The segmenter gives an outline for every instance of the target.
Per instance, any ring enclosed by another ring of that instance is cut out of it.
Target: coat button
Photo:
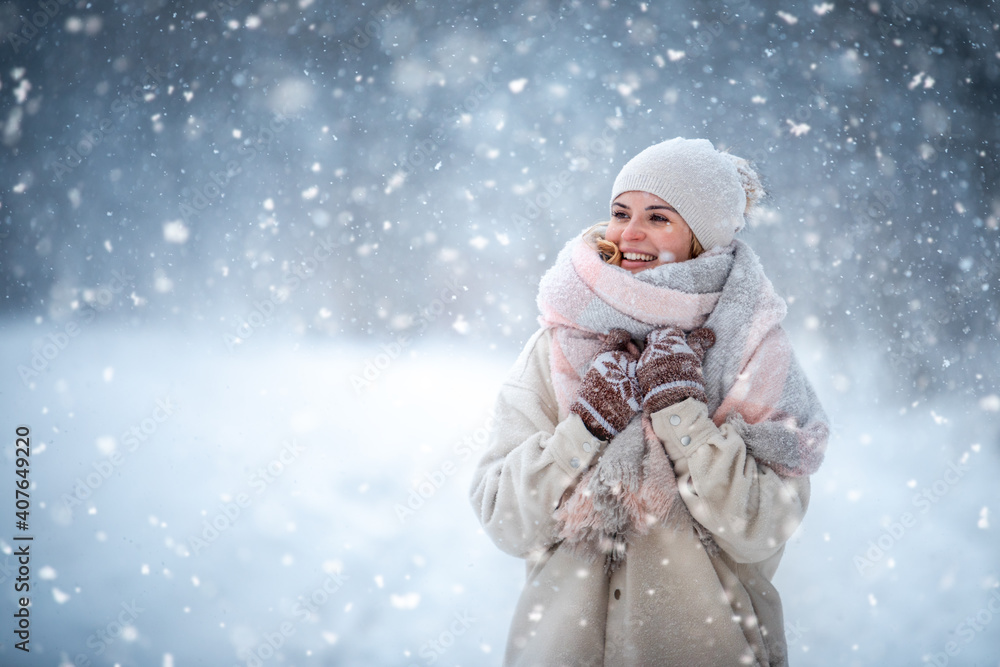
[[[681,419],[678,415],[674,414],[676,415],[671,415],[669,419],[670,423],[675,426],[680,424],[681,423]]]
[[[592,446],[590,442],[591,441],[587,441],[583,443],[583,447],[584,451],[588,453],[592,451]]]
[[[680,441],[683,446],[686,446],[690,444],[691,440],[690,436],[685,435],[681,437]]]
[[[580,461],[578,457],[573,457],[570,461],[570,465],[574,468],[578,468],[580,465]]]
[[[614,592],[614,598],[617,600],[619,600],[621,596],[621,592],[620,589],[616,589]]]

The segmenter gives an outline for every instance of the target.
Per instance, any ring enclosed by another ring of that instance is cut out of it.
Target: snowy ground
[[[30,363],[34,344],[50,330],[9,324],[0,329],[0,348],[8,370],[1,381],[4,440],[1,496],[13,496],[13,432],[18,423],[31,426],[33,437],[32,651],[28,660],[11,646],[10,621],[2,624],[0,663],[7,665],[227,666],[232,665],[498,665],[523,574],[522,563],[499,552],[480,531],[466,495],[495,389],[516,355],[416,342],[391,361],[376,345],[307,345],[256,336],[232,354],[220,339],[188,331],[122,332],[95,324],[70,340],[29,390],[14,369]],[[884,398],[877,359],[821,355],[804,339],[797,349],[836,425],[826,463],[814,478],[812,503],[804,525],[789,545],[775,581],[784,598],[792,665],[1000,664],[1000,618],[988,608],[998,581],[997,480],[1000,459],[995,405],[953,401],[903,406]],[[441,485],[412,514],[398,515],[414,486],[428,479]],[[0,554],[4,618],[14,609],[12,558]],[[371,361],[372,384],[359,391],[351,379]],[[13,521],[4,521],[0,547],[10,553]]]

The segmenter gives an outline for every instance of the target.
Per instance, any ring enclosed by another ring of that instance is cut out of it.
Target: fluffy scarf
[[[554,265],[542,278],[538,299],[541,325],[552,328],[551,374],[562,420],[575,398],[581,380],[608,330],[624,328],[641,347],[650,330],[673,324],[687,331],[704,326],[713,329],[717,343],[705,354],[703,369],[709,413],[717,427],[728,421],[742,437],[751,455],[783,477],[809,475],[819,468],[826,447],[828,428],[823,410],[797,362],[780,324],[786,313],[785,303],[775,292],[755,253],[739,239],[684,262],[666,264],[634,274],[604,262],[585,239],[576,237],[563,248]],[[717,548],[708,531],[695,521],[679,498],[674,470],[646,415],[639,415],[612,441],[556,511],[564,546],[590,561],[603,557],[607,568],[613,570],[625,561],[627,546],[656,523],[693,526],[711,553]]]

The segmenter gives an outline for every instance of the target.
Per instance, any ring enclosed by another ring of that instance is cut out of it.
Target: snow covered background
[[[524,570],[482,536],[465,497],[497,385],[534,327],[536,282],[570,234],[605,216],[610,182],[626,159],[649,144],[678,135],[703,136],[757,163],[773,198],[746,236],[790,307],[786,328],[835,425],[827,461],[814,479],[812,505],[777,574],[793,665],[1000,664],[997,515],[1000,456],[998,312],[1000,13],[995,2],[945,8],[927,2],[799,3],[740,0],[692,9],[687,3],[523,2],[495,7],[472,2],[145,2],[0,3],[0,376],[3,497],[13,497],[14,428],[27,423],[34,433],[32,654],[14,651],[8,623],[0,631],[2,665],[498,665]],[[13,500],[0,537],[0,598],[5,618],[13,607]],[[440,483],[413,515],[398,513],[414,489]]]

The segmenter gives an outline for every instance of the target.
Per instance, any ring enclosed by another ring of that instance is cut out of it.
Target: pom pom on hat
[[[734,161],[747,201],[746,208],[744,212],[744,217],[750,217],[755,207],[764,197],[766,193],[759,177],[757,173],[745,159],[726,153],[722,153]]]
[[[717,150],[709,141],[702,139],[690,140],[678,137],[645,149],[626,163],[614,182],[611,201],[623,192],[642,191],[656,195],[673,206],[687,222],[695,236],[705,249],[728,245],[736,233],[744,227],[747,216],[765,194],[759,177],[746,160]]]

